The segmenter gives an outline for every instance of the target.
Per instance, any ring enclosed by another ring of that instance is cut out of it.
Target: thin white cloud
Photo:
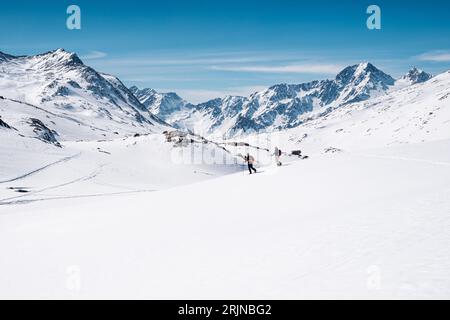
[[[128,67],[137,66],[141,67],[152,66],[187,66],[208,65],[215,64],[248,63],[271,61],[271,57],[227,57],[205,58],[190,58],[170,59],[155,57],[143,57],[135,56],[137,57],[125,58],[113,58],[104,60],[102,64],[106,66],[110,65],[117,66],[124,66]]]
[[[166,81],[164,82],[171,81],[177,82],[181,81],[183,82],[192,81],[205,81],[209,80],[207,78],[193,77],[186,77],[184,74],[172,76],[147,75],[147,74],[142,75],[138,74],[132,75],[126,75],[126,74],[121,76],[122,81],[132,82],[143,83],[147,82],[160,81]]]
[[[436,52],[431,52],[425,53],[419,56],[418,55],[418,60],[422,61],[441,62],[450,62],[450,51],[434,51]]]
[[[104,52],[98,51],[92,51],[81,57],[81,59],[87,60],[91,60],[100,59],[105,57],[108,55]]]
[[[171,66],[179,67],[180,66],[205,66],[209,67],[213,65],[222,66],[243,65],[241,64],[252,65],[270,65],[276,62],[280,65],[289,63],[294,64],[305,59],[303,64],[311,60],[302,53],[294,52],[233,52],[211,53],[191,53],[169,52],[165,54],[158,53],[150,54],[140,54],[129,56],[110,57],[101,61],[102,65],[107,66],[118,66],[131,67],[136,66],[140,67]]]
[[[293,65],[277,66],[216,66],[212,66],[211,69],[220,71],[241,72],[268,73],[280,73],[313,74],[335,74],[340,72],[343,68],[343,66],[334,64],[291,64]]]

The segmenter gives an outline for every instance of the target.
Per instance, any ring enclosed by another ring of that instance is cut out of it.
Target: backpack
[[[281,156],[282,155],[282,151],[280,149],[278,152],[278,156]]]

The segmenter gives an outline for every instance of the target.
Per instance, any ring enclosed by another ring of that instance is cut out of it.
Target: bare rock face
[[[57,132],[48,128],[43,122],[38,119],[32,118],[31,117],[29,123],[33,130],[33,131],[38,139],[47,143],[53,144],[56,146],[61,147],[61,145],[56,138],[56,136],[59,136]]]
[[[11,129],[11,126],[9,125],[1,119],[1,115],[0,118],[0,127],[7,128],[7,129]]]

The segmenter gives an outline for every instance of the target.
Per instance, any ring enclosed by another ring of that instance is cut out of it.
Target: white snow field
[[[149,192],[197,182],[239,171],[241,166],[233,163],[232,156],[214,145],[194,144],[192,148],[181,148],[167,142],[164,134],[153,134],[146,136],[122,138],[108,141],[66,142],[64,149],[56,148],[35,139],[17,137],[9,133],[0,132],[5,139],[0,157],[0,215],[3,210],[2,206],[65,198],[74,198],[78,199],[119,194]],[[222,160],[223,164],[209,164],[200,158],[206,155]]]
[[[0,298],[164,298],[191,299],[224,298],[412,298],[450,298],[450,139],[414,145],[386,148],[365,154],[339,153],[322,155],[308,161],[292,162],[281,168],[266,167],[262,173],[252,176],[240,173],[192,185],[156,192],[113,195],[86,199],[64,199],[0,206]]]

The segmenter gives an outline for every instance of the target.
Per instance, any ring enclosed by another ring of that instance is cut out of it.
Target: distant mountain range
[[[76,54],[60,49],[35,56],[14,56],[0,52],[0,104],[1,128],[12,128],[52,143],[63,140],[97,139],[151,132],[161,132],[171,126],[204,135],[215,135],[228,137],[258,131],[269,131],[293,128],[307,121],[311,115],[323,113],[353,103],[384,95],[397,89],[428,81],[432,76],[416,68],[412,69],[398,81],[368,62],[344,68],[333,80],[322,80],[299,84],[279,84],[246,97],[230,96],[215,99],[199,104],[193,104],[184,100],[175,93],[160,93],[152,89],[140,89],[134,86],[128,89],[118,78],[97,71],[85,65]]]
[[[301,84],[278,84],[260,92],[255,93],[248,97],[230,96],[215,99],[196,105],[187,102],[174,93],[159,93],[151,89],[139,90],[136,86],[130,89],[146,107],[164,120],[177,128],[186,129],[205,135],[212,134],[223,135],[227,137],[257,131],[268,131],[292,128],[302,124],[311,112],[323,112],[330,108],[334,108],[380,96],[398,88],[424,82],[431,79],[431,75],[414,67],[398,81],[371,64],[367,62],[345,68],[332,80],[315,81]]]

